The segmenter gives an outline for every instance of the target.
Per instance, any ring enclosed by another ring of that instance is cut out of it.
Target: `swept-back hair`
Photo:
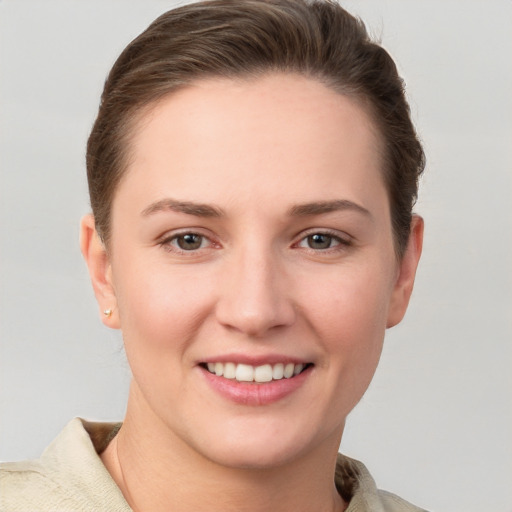
[[[87,168],[91,203],[98,232],[108,246],[110,230],[110,212],[113,196],[127,166],[129,157],[130,139],[139,114],[149,105],[166,95],[197,80],[210,77],[249,78],[272,72],[296,73],[318,80],[339,93],[353,99],[365,108],[373,121],[381,138],[382,170],[389,197],[397,257],[403,256],[409,237],[412,209],[417,196],[418,180],[425,166],[424,154],[411,120],[402,80],[391,57],[381,46],[370,39],[363,23],[332,0],[214,0],[186,5],[163,14],[126,47],[115,63],[106,81],[97,118],[89,138],[87,149]]]

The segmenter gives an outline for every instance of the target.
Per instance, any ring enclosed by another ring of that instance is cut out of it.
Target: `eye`
[[[180,235],[174,238],[173,240],[180,249],[187,251],[196,250],[204,246],[205,240],[203,236],[193,233],[185,233],[187,234]]]
[[[212,245],[212,243],[206,236],[192,232],[184,232],[166,238],[159,243],[170,251],[181,252],[191,252],[206,248]]]
[[[325,251],[330,249],[334,249],[340,246],[346,246],[350,245],[350,240],[345,239],[340,236],[326,232],[313,232],[301,239],[297,245],[299,247],[319,251]]]
[[[333,236],[323,233],[316,233],[306,237],[305,240],[309,248],[314,249],[321,250],[330,248],[334,245],[338,245],[340,240],[336,240]]]

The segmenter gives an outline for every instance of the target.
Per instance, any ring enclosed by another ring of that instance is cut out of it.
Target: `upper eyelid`
[[[213,241],[211,237],[204,234],[196,230],[185,229],[181,231],[165,234],[157,240],[157,245],[170,254],[185,258],[195,258],[206,255],[208,251],[217,249],[220,245]],[[189,250],[183,249],[173,242],[178,238],[189,234],[194,234],[202,237],[208,241],[207,246]]]
[[[203,233],[201,229],[197,229],[183,228],[185,229],[165,233],[156,239],[157,244],[162,247],[167,247],[167,250],[171,251],[170,246],[173,252],[187,254],[191,255],[195,253],[213,248],[217,248],[220,244],[211,235]],[[188,234],[192,234],[200,236],[208,241],[207,247],[204,247],[193,250],[187,251],[175,246],[171,243],[181,236],[184,236]]]
[[[161,242],[172,239],[189,234],[193,234],[201,236],[210,240],[214,238],[211,233],[205,233],[205,230],[202,228],[178,228],[178,229],[167,231],[157,237],[156,240],[159,242]]]
[[[338,230],[329,228],[312,228],[301,231],[295,238],[295,243],[300,241],[309,236],[316,234],[323,234],[342,240],[340,241],[349,242],[354,240],[354,237],[347,233],[343,231]]]
[[[195,234],[208,239],[211,244],[221,244],[217,237],[213,235],[210,231],[203,228],[195,227],[188,227],[184,228],[179,228],[175,230],[168,231],[156,238],[156,241],[160,244],[168,242],[180,236],[183,236],[187,234]],[[356,239],[347,232],[331,228],[319,228],[315,227],[302,230],[292,238],[292,246],[298,243],[309,236],[316,234],[324,234],[340,240],[343,243],[350,243]]]

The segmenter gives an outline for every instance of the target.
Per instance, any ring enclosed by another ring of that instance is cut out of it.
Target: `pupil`
[[[310,248],[319,249],[326,249],[330,247],[332,239],[332,237],[328,235],[322,234],[309,235],[308,240]]]
[[[178,245],[181,249],[186,250],[192,250],[200,248],[202,240],[202,236],[195,234],[186,234],[181,236],[177,239]]]

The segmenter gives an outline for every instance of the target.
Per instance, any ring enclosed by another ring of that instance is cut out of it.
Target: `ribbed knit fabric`
[[[98,456],[119,430],[120,424],[106,423],[92,423],[77,418],[72,420],[37,460],[0,464],[0,512],[132,512],[130,507]],[[373,479],[364,465],[339,453],[335,477],[336,485],[341,495],[350,502],[347,512],[422,512],[422,510],[389,493],[377,489]]]

